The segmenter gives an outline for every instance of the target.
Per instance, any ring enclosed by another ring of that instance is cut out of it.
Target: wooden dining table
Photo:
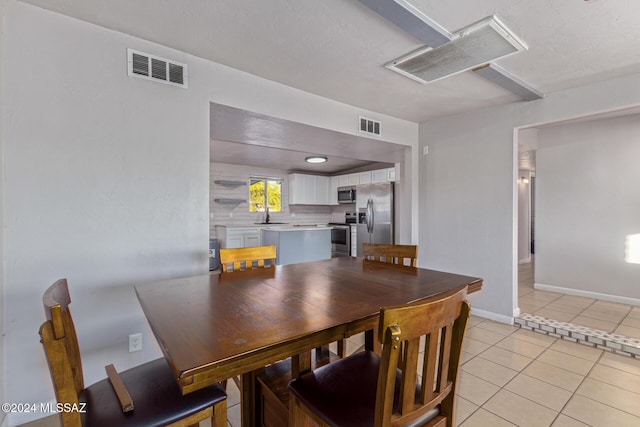
[[[372,330],[376,328],[380,307],[414,302],[466,287],[470,293],[481,289],[482,279],[415,267],[400,267],[353,257],[340,257],[327,260],[220,274],[212,274],[158,281],[135,285],[135,290],[145,315],[164,355],[172,369],[182,393],[186,394],[238,375],[242,375],[242,426],[255,425],[255,377],[252,373],[265,366],[288,357],[299,357],[300,370],[310,369],[310,350],[368,330],[366,347],[372,348],[374,339]]]

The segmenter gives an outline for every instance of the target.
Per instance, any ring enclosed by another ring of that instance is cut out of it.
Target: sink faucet
[[[268,204],[265,208],[266,215],[265,216],[265,223],[268,224],[270,223],[269,207]]]

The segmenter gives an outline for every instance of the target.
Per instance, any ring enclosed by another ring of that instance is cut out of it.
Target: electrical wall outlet
[[[129,335],[129,352],[134,352],[143,350],[142,349],[142,334],[140,333],[135,333],[137,334],[133,334]]]

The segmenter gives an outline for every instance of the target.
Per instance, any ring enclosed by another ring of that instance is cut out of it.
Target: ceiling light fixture
[[[419,49],[384,65],[390,69],[422,83],[428,83],[478,67],[504,57],[527,49],[526,45],[517,37],[495,16],[491,16],[457,32],[452,40],[435,48],[428,47]]]
[[[327,157],[321,156],[310,156],[312,157],[307,157],[305,158],[305,162],[310,163],[323,163],[327,162]]]

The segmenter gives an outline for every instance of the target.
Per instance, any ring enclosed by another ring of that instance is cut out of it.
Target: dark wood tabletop
[[[248,373],[274,362],[376,327],[380,307],[408,303],[468,286],[468,292],[480,290],[482,279],[419,268],[393,266],[352,257],[341,257],[327,260],[230,273],[204,275],[135,285],[136,293],[155,336],[184,394],[235,376]]]

